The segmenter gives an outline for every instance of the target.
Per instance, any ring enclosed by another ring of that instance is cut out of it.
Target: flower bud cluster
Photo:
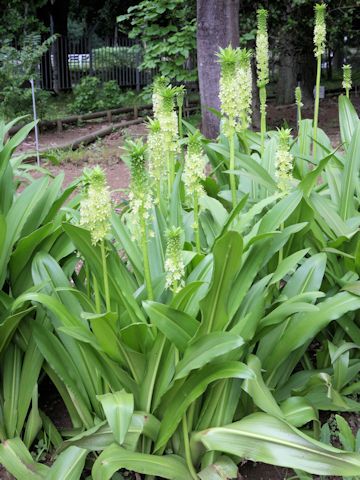
[[[159,121],[161,130],[163,135],[164,151],[169,151],[175,154],[178,150],[178,119],[174,108],[174,104],[176,93],[176,88],[168,86],[161,89],[159,93],[160,102],[155,116]]]
[[[185,158],[185,162],[183,174],[183,182],[184,180],[186,194],[189,199],[193,199],[195,194],[199,197],[205,193],[201,182],[206,179],[205,172],[206,158],[202,147],[201,138],[201,133],[198,131],[189,137],[188,146]]]
[[[153,120],[149,118],[148,127],[148,132],[147,147],[149,159],[149,174],[151,178],[155,181],[159,182],[161,178],[164,173],[164,164],[163,141],[163,137],[161,129],[160,122],[158,119]]]
[[[90,231],[92,244],[96,245],[106,237],[110,230],[111,200],[109,189],[106,183],[105,173],[98,165],[92,169],[85,169],[83,177],[85,195],[80,204],[80,224]]]
[[[326,4],[315,4],[315,16],[314,39],[314,43],[315,47],[314,49],[315,57],[319,57],[324,54],[325,50],[326,38],[326,24],[325,22]]]
[[[345,90],[351,90],[352,86],[352,74],[351,65],[347,64],[348,65],[343,65],[342,70],[343,68],[343,80],[342,85]]]
[[[258,23],[256,39],[256,51],[257,73],[257,84],[259,88],[266,86],[269,82],[269,64],[268,66],[269,56],[268,34],[267,27],[267,18],[268,14],[267,10],[263,9],[259,9],[257,12],[257,19]]]
[[[302,92],[300,87],[298,85],[295,89],[295,100],[296,104],[299,108],[303,107],[302,98]]]
[[[138,140],[137,142],[129,141],[127,145],[131,162],[131,175],[129,199],[130,211],[130,222],[134,239],[141,239],[143,225],[148,223],[150,219],[150,215],[153,205],[153,198],[150,187],[148,174],[146,168],[146,162],[145,157],[146,145],[143,144],[142,140]]]
[[[161,105],[162,100],[161,99],[161,93],[162,89],[167,87],[169,82],[168,81],[165,77],[161,76],[156,78],[153,84],[153,91],[152,98],[154,117],[157,118],[159,109]]]
[[[250,61],[251,55],[249,51],[245,49],[233,49],[230,45],[224,49],[220,49],[218,56],[221,68],[221,72],[219,94],[221,105],[221,112],[225,117],[224,128],[226,134],[235,129],[241,131],[248,128],[250,121],[252,93],[252,77]]]
[[[279,143],[276,156],[276,169],[275,176],[277,180],[278,188],[280,191],[285,193],[289,191],[293,180],[292,172],[293,168],[293,157],[290,152],[290,148],[289,144],[290,140],[291,129],[283,128],[279,130]]]
[[[181,289],[185,284],[184,280],[185,268],[182,255],[182,243],[181,239],[182,235],[182,230],[178,227],[173,227],[167,231],[167,243],[165,264],[166,280],[166,287],[175,293]]]

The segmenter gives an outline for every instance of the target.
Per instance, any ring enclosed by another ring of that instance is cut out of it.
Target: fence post
[[[139,68],[140,64],[140,45],[139,41],[136,42],[137,46],[136,54],[135,58],[136,68],[136,91],[140,91],[141,87],[140,82],[140,72]]]

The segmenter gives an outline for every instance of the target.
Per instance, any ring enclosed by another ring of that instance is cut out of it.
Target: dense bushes
[[[74,99],[72,103],[72,109],[74,113],[86,113],[100,110],[113,108],[121,106],[123,104],[125,96],[121,91],[116,81],[112,80],[101,84],[100,80],[96,77],[84,77],[79,84],[74,87]]]

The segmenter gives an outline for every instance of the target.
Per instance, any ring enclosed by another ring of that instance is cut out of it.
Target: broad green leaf
[[[59,480],[61,477],[61,480],[80,480],[84,467],[88,451],[78,447],[74,446],[70,446],[58,456],[54,463],[51,467],[46,477],[47,480]]]
[[[274,273],[270,284],[276,283],[283,279],[286,274],[290,273],[292,269],[296,266],[309,251],[311,249],[307,248],[306,249],[300,250],[282,260],[278,265]]]
[[[207,450],[215,450],[256,461],[295,469],[299,469],[309,473],[324,475],[355,476],[360,472],[360,454],[346,452],[321,443],[304,434],[284,421],[264,413],[255,413],[237,422],[223,427],[213,428],[194,434],[192,442],[201,442]]]
[[[198,397],[204,393],[208,385],[215,381],[228,378],[248,378],[253,376],[252,372],[244,363],[233,361],[221,362],[207,365],[201,369],[190,374],[185,381],[179,379],[164,397],[158,409],[163,415],[158,439],[155,446],[155,450],[161,449],[168,441],[176,429],[183,415],[187,409]]]
[[[262,410],[268,413],[279,417],[283,417],[283,413],[275,400],[268,387],[264,383],[261,372],[261,361],[254,355],[250,355],[247,360],[247,364],[249,368],[254,374],[252,378],[248,378],[244,380],[242,387],[244,390],[251,398],[255,404]]]
[[[193,370],[203,367],[204,365],[213,361],[218,357],[240,347],[244,344],[244,340],[241,337],[229,332],[212,332],[204,336],[201,336],[189,345],[184,352],[184,355],[177,365],[174,378],[177,380],[186,376]]]
[[[49,472],[49,467],[34,461],[30,453],[20,438],[14,438],[5,441],[0,444],[0,463],[17,479],[28,479],[35,480],[46,479]]]
[[[357,202],[355,202],[354,197],[355,190],[358,186],[358,182],[360,166],[360,123],[359,120],[357,126],[354,132],[347,152],[341,187],[341,195],[340,199],[339,212],[342,219],[346,220],[353,216],[357,210]]]
[[[335,415],[336,421],[339,431],[339,438],[342,445],[345,450],[350,451],[355,451],[355,438],[351,429],[349,425],[345,419],[341,416],[339,415]]]
[[[182,458],[174,455],[165,455],[161,456],[145,454],[141,453],[131,452],[115,444],[113,444],[105,449],[100,455],[95,462],[92,471],[92,476],[93,480],[109,480],[115,472],[122,468],[132,471],[135,471],[142,474],[158,476],[170,480],[193,480]]]
[[[230,320],[228,309],[228,300],[231,288],[236,277],[238,275],[242,260],[243,242],[241,235],[233,231],[228,231],[220,238],[216,240],[213,250],[214,262],[214,269],[211,283],[207,294],[201,302],[202,321],[199,333],[202,332],[208,333],[214,331],[223,330],[228,324]]]
[[[296,427],[300,427],[311,421],[318,421],[317,415],[315,409],[307,399],[303,397],[290,397],[283,402],[280,406],[284,416],[285,420],[292,425]]]
[[[341,138],[342,141],[345,145],[345,149],[349,145],[354,132],[359,123],[359,119],[355,109],[350,100],[344,95],[339,95],[339,118]]]
[[[199,472],[198,475],[201,480],[225,480],[234,479],[238,478],[238,467],[234,461],[228,457],[224,456],[221,456],[212,464],[208,466]]]
[[[143,304],[145,310],[149,316],[152,323],[182,352],[185,350],[188,344],[194,336],[199,327],[199,322],[191,316],[185,313],[160,303],[149,301],[143,302]]]
[[[124,441],[130,424],[134,409],[134,403],[133,394],[128,394],[123,390],[121,391],[97,396],[104,410],[106,417],[114,435],[116,441],[121,445]]]

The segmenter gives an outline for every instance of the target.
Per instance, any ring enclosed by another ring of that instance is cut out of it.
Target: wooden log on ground
[[[40,154],[44,154],[49,151],[56,149],[70,149],[75,150],[82,146],[88,145],[93,142],[110,134],[116,130],[129,127],[129,126],[142,123],[143,119],[140,118],[132,120],[113,124],[91,133],[80,137],[74,140],[61,144],[55,146],[57,147],[44,147],[39,150]],[[32,160],[36,158],[35,152],[29,152],[28,160]]]

